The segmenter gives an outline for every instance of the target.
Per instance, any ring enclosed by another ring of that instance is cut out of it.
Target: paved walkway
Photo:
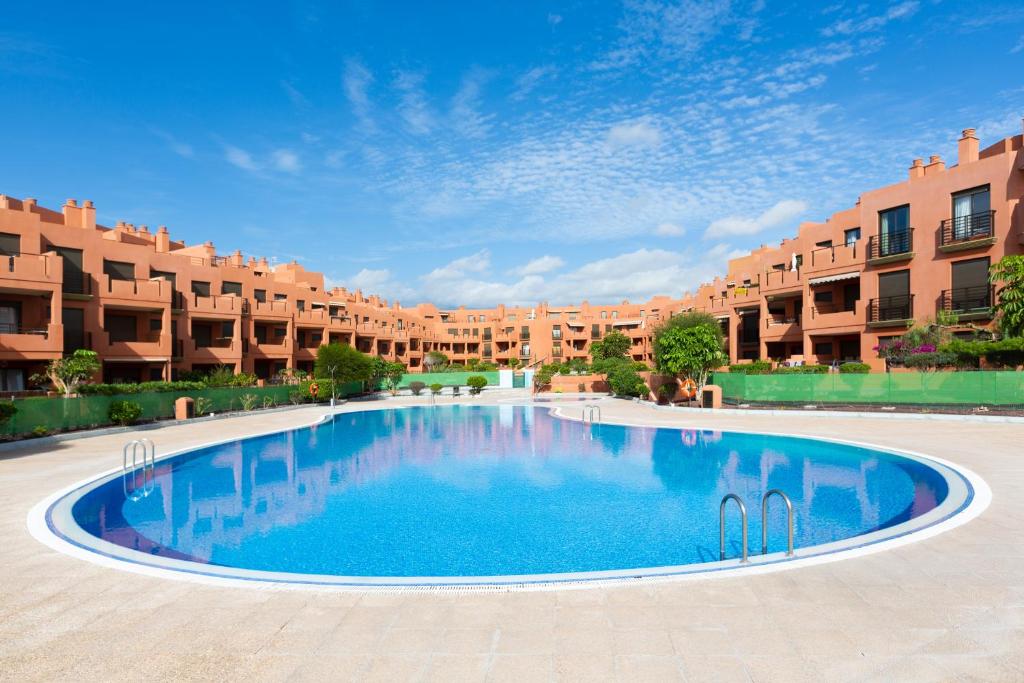
[[[682,414],[614,400],[605,402],[604,419],[651,424],[745,429],[850,438],[929,453],[967,466],[985,478],[993,490],[993,503],[977,520],[936,537],[869,556],[764,575],[579,590],[485,594],[317,592],[222,588],[148,577],[99,567],[50,550],[27,534],[27,510],[53,491],[116,465],[127,434],[111,435],[55,444],[44,453],[30,443],[20,450],[0,453],[0,680],[73,680],[152,679],[457,681],[610,680],[768,681],[923,680],[1024,681],[1024,425],[888,419],[853,419],[749,414]],[[165,450],[312,421],[322,410],[312,408],[170,427],[147,433]]]

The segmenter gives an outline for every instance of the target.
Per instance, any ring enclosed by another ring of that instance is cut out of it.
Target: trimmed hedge
[[[771,361],[757,360],[750,363],[741,363],[729,365],[729,372],[750,375],[763,375],[770,374],[772,369],[772,365]]]
[[[774,369],[770,374],[824,374],[830,371],[830,366],[824,365],[804,365],[800,366],[781,366]]]
[[[85,396],[94,395],[111,396],[115,395],[163,392],[195,391],[209,388],[206,383],[198,381],[176,381],[172,382],[162,381],[152,381],[140,383],[90,384],[79,386],[78,393]]]
[[[851,362],[847,362],[839,365],[839,372],[845,374],[870,374],[871,366],[865,363]]]

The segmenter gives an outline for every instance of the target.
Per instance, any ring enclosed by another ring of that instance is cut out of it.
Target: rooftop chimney
[[[923,177],[925,172],[924,169],[923,159],[917,158],[913,160],[912,165],[909,170],[909,178],[912,179]],[[858,197],[858,204],[860,200]]]
[[[80,212],[77,206],[76,200],[68,198],[66,201],[62,209],[64,218],[64,222],[67,227],[81,227],[81,221]]]
[[[96,226],[96,215],[95,208],[91,200],[84,200],[82,204],[81,211],[82,228],[94,230]]]
[[[962,136],[958,143],[958,164],[961,165],[977,161],[979,157],[979,141],[975,134],[975,128],[967,128],[962,131]]]
[[[231,257],[231,265],[238,267],[244,267],[244,258],[240,250],[236,250]]]
[[[158,230],[155,237],[155,250],[159,253],[168,253],[170,250],[170,240],[169,233],[166,226],[159,226]]]
[[[937,174],[945,170],[945,164],[942,160],[940,155],[931,155],[929,158],[929,162],[925,167],[925,175],[930,175]]]

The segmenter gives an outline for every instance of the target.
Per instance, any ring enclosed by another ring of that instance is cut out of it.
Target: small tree
[[[719,348],[724,348],[724,336],[718,320],[710,314],[697,311],[692,311],[670,317],[654,330],[653,341],[656,355],[657,353],[657,341],[659,337],[673,329],[687,329],[697,327],[706,327],[713,332],[718,341]],[[657,355],[655,359],[657,365]]]
[[[386,362],[386,360],[380,370],[382,378],[389,391],[393,394],[397,394],[400,383],[406,371],[406,367],[402,363],[396,362]]]
[[[372,359],[354,348],[346,344],[333,343],[318,347],[317,356],[314,367],[314,377],[322,379],[331,379],[332,398],[336,398],[336,387],[338,383],[364,382],[370,380],[372,375]]]
[[[612,359],[606,371],[607,380],[612,391],[619,396],[645,397],[648,393],[647,385],[631,362]]]
[[[720,337],[707,324],[691,327],[675,327],[667,330],[656,338],[655,354],[658,361],[658,370],[664,373],[674,375],[684,375],[696,382],[700,391],[706,383],[709,372],[727,362],[727,358],[721,347]]]
[[[999,283],[997,287],[995,309],[997,313],[998,325],[1003,337],[1017,337],[1024,336],[1024,255],[1007,255],[990,268],[990,280],[994,283]]]
[[[488,380],[483,375],[472,375],[467,380],[467,384],[470,388],[470,394],[479,394],[488,383]]]
[[[425,356],[423,362],[428,372],[433,372],[442,370],[444,367],[448,365],[449,359],[445,354],[438,351],[429,351]]]
[[[591,344],[590,350],[592,359],[596,362],[604,360],[627,357],[629,351],[632,345],[631,339],[623,333],[616,331],[611,331],[601,340],[596,341]]]
[[[426,388],[426,384],[421,381],[411,381],[408,386],[413,395],[418,396],[422,393],[423,389]]]
[[[66,399],[76,393],[78,386],[87,381],[101,369],[101,364],[98,358],[98,354],[90,350],[78,349],[69,356],[52,361],[48,364],[44,373],[32,376],[32,380],[41,384],[49,381]]]
[[[108,417],[113,422],[124,426],[129,425],[137,421],[141,416],[143,411],[141,406],[138,402],[119,400],[111,403],[108,410]]]
[[[510,369],[515,370],[519,368],[521,364],[520,358],[514,357],[509,359],[507,364]]]

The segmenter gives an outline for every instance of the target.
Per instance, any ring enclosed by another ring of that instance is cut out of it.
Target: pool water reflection
[[[71,507],[75,522],[90,535],[149,555],[248,570],[324,575],[394,577],[488,576],[602,571],[682,565],[718,559],[718,504],[725,493],[739,493],[750,511],[750,553],[760,552],[760,497],[771,488],[783,489],[794,503],[797,548],[841,540],[901,523],[934,509],[949,493],[945,477],[921,462],[893,454],[842,444],[781,436],[583,424],[550,415],[549,409],[520,406],[444,406],[344,413],[316,426],[204,448],[157,463],[153,493],[138,501],[126,500],[119,476],[85,492]],[[770,514],[769,537],[772,548],[783,549],[786,531],[781,504]],[[729,539],[741,538],[735,511],[730,513]],[[735,539],[729,553],[740,552]]]

